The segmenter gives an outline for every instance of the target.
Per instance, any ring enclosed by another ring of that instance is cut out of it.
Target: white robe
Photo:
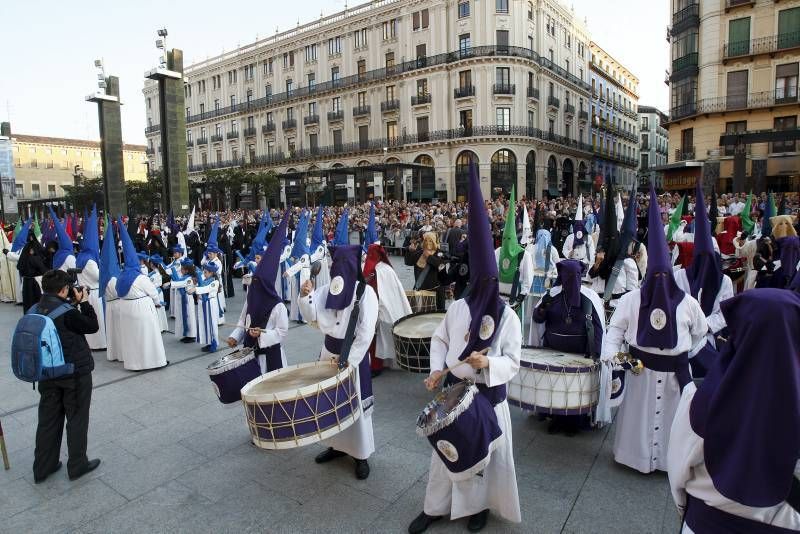
[[[226,301],[223,289],[218,296],[218,303],[220,312],[221,312],[217,320],[218,325],[221,325],[225,323],[225,319],[224,314],[226,310]],[[219,257],[210,260],[218,267],[216,273],[219,280],[224,280],[224,275],[225,275],[222,262]],[[204,257],[201,263],[203,265],[210,262]]]
[[[175,318],[177,314],[177,307],[175,303],[179,300],[178,288],[174,287],[170,284],[167,288],[161,288],[169,291],[170,299],[169,317]],[[171,278],[174,272],[180,276],[180,260],[175,260],[166,266],[165,267],[165,271]]]
[[[105,289],[104,298],[105,307],[104,312],[104,324],[106,336],[106,356],[108,361],[122,361],[123,353],[121,350],[121,333],[123,328],[120,307],[121,302],[116,291],[116,284],[117,278],[113,277],[109,281]]]
[[[680,389],[674,373],[660,372],[645,368],[639,375],[626,371],[624,396],[616,418],[616,430],[613,451],[616,461],[644,473],[667,469],[667,448],[670,428],[680,397]],[[601,359],[607,367],[617,353],[623,351],[623,343],[636,347],[641,297],[639,289],[630,292],[620,298],[603,339]],[[705,338],[708,328],[705,316],[698,302],[687,293],[676,308],[677,332],[677,345],[671,349],[660,349],[653,347],[639,347],[649,353],[673,356],[689,351]]]
[[[327,251],[326,245],[322,245],[320,248],[325,249],[312,253],[311,259],[312,263],[318,261],[320,262],[320,270],[314,281],[316,287],[321,287],[330,283],[330,255]]]
[[[197,296],[197,310],[196,314],[198,322],[197,335],[199,343],[204,346],[211,345],[216,342],[218,349],[220,345],[219,341],[218,322],[221,308],[220,307],[219,294],[222,290],[221,285],[217,280],[213,280],[202,286],[196,286],[194,291]]]
[[[392,267],[382,262],[378,262],[375,267],[378,295],[378,315],[375,356],[381,360],[395,360],[395,350],[392,329],[394,322],[412,313],[412,311],[403,287],[396,273]]]
[[[513,454],[512,430],[509,407],[506,400],[493,407],[503,436],[499,445],[493,452],[489,463],[480,476],[476,475],[466,480],[455,482],[451,480],[446,467],[434,450],[431,454],[431,461],[424,505],[424,513],[434,516],[450,515],[451,520],[469,516],[488,509],[508,521],[521,522],[521,515]],[[491,387],[506,384],[515,376],[519,369],[522,343],[519,319],[514,311],[506,305],[488,352],[489,366],[478,374],[468,364],[452,368],[459,363],[458,358],[466,345],[466,336],[471,319],[471,314],[466,300],[461,299],[452,303],[448,309],[445,318],[434,333],[431,343],[430,360],[432,371],[453,368],[452,372],[457,378],[473,380]]]
[[[65,259],[63,263],[56,270],[61,270],[66,272],[68,269],[72,269],[76,267],[76,259],[74,255],[70,254]]]
[[[567,236],[562,249],[563,257],[566,259],[573,259],[578,260],[585,264],[589,268],[594,264],[595,258],[595,244],[593,239],[591,236],[584,233],[584,246],[573,247],[574,235],[575,234],[571,233]]]
[[[167,363],[155,306],[159,298],[158,294],[150,279],[143,275],[138,275],[127,294],[118,300],[118,306],[111,311],[117,315],[114,326],[119,329],[117,340],[119,341],[118,358],[122,360],[126,369],[131,370],[142,370],[163,367]],[[112,279],[109,284],[116,291],[117,279]]]
[[[722,282],[714,302],[713,308],[711,314],[706,317],[709,330],[705,338],[710,343],[712,347],[716,347],[714,334],[726,327],[726,322],[720,308],[720,302],[728,299],[734,297],[733,285],[731,280],[727,275],[723,275]],[[678,287],[688,294],[690,293],[690,286],[685,268],[674,273],[674,277]],[[689,353],[690,358],[694,356],[705,346],[705,341],[701,340]]]
[[[91,259],[86,262],[83,268],[82,272],[77,275],[78,283],[88,290],[88,301],[95,311],[98,321],[99,328],[97,332],[93,334],[86,334],[85,337],[89,345],[92,350],[101,350],[107,348],[106,336],[105,315],[102,301],[99,294],[99,267],[95,260]]]
[[[612,295],[618,295],[640,288],[640,282],[639,269],[636,262],[633,258],[628,257],[623,261],[623,265],[616,280]],[[602,277],[598,276],[592,279],[592,289],[602,298],[605,292],[606,282]],[[618,299],[612,299],[609,303],[612,307],[616,307]]]
[[[15,299],[16,303],[20,304],[23,302],[22,293],[22,278],[17,267],[22,249],[18,251],[9,251],[7,258],[10,263],[10,268],[13,272],[11,279],[15,285],[14,288]],[[40,283],[40,277],[37,277],[37,281]]]
[[[353,301],[344,310],[333,310],[325,308],[329,285],[320,287],[305,297],[300,297],[299,307],[301,312],[308,322],[315,323],[322,333],[340,339],[344,339],[356,294],[353,290]],[[322,442],[336,450],[344,452],[356,459],[367,459],[375,450],[372,420],[372,409],[368,409],[355,423],[342,432]],[[374,335],[378,312],[378,302],[377,297],[371,287],[367,286],[360,303],[360,311],[348,360],[349,365],[357,367],[367,353]],[[323,344],[320,356],[320,361],[326,361],[335,355],[326,350]]]
[[[161,273],[157,270],[150,271],[147,276],[151,281],[156,289],[158,295],[160,306],[155,309],[158,317],[160,328],[162,333],[168,331],[168,322],[165,307],[164,294],[163,294]]]
[[[15,281],[17,269],[16,268],[16,262],[12,261],[7,254],[3,254],[0,258],[0,301],[5,302],[13,302],[16,300],[15,289],[16,291]],[[8,250],[10,253],[11,245],[4,231],[0,231],[0,248]]]
[[[691,403],[696,391],[694,384],[690,384],[684,390],[673,421],[670,436],[668,458],[668,467],[669,481],[673,498],[681,514],[685,510],[687,493],[713,507],[733,515],[792,530],[800,530],[800,513],[792,508],[786,501],[770,507],[750,507],[728,499],[717,491],[709,474],[704,459],[704,440],[694,432],[691,426],[689,414]],[[692,534],[692,530],[684,524],[682,530],[682,534]],[[800,477],[800,461],[794,471],[795,477]]]
[[[288,334],[288,314],[285,305],[279,302],[273,308],[265,326],[258,337],[257,344],[259,348],[265,348],[280,344],[282,366],[286,368],[287,364],[286,355],[282,345],[282,342]],[[247,335],[247,327],[250,323],[250,318],[247,313],[247,305],[246,298],[236,326],[229,336],[241,344]],[[262,354],[257,357],[258,359],[262,374],[266,373],[266,355]]]
[[[190,278],[182,280],[172,280],[169,287],[176,290],[174,304],[171,301],[171,306],[175,306],[176,316],[175,314],[174,333],[179,340],[185,337],[197,338],[197,312],[193,295],[186,291],[187,284]],[[184,325],[186,325],[186,331],[184,334]]]
[[[757,241],[754,239],[748,239],[741,245],[738,244],[738,238],[734,238],[733,243],[735,250],[735,256],[738,258],[745,258],[746,268],[747,268],[743,291],[755,288],[756,280],[758,272],[753,265],[753,260],[757,251]]]

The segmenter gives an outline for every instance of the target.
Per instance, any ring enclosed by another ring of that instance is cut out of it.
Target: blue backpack
[[[19,321],[13,334],[11,352],[12,369],[17,378],[24,381],[34,383],[73,374],[74,370],[74,364],[65,362],[60,337],[53,321],[74,308],[66,303],[59,306],[46,315],[38,314],[38,305],[33,305]]]

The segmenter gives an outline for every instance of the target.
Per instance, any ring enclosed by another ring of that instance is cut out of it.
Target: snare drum
[[[451,480],[456,481],[466,480],[483,470],[489,463],[493,452],[500,442],[502,435],[494,408],[484,395],[480,394],[477,387],[471,381],[462,381],[443,389],[423,410],[417,420],[417,434],[426,437],[446,467]]]
[[[446,313],[438,312],[423,312],[409,315],[395,322],[392,329],[396,355],[396,362],[399,367],[412,372],[423,373],[430,373],[430,351],[431,339],[435,330],[444,319]]]
[[[240,391],[245,384],[261,375],[260,367],[252,348],[242,348],[234,351],[210,364],[207,369],[214,391],[221,402],[225,404],[241,401]]]
[[[534,347],[523,347],[519,372],[511,381],[508,388],[508,403],[538,413],[558,415],[578,415],[591,413],[599,400],[599,363],[576,354],[558,352],[551,349]]]
[[[413,313],[431,312],[436,311],[436,291],[420,290],[406,290],[405,293]]]
[[[242,401],[245,409],[248,426],[255,446],[265,449],[281,449],[294,448],[321,441],[335,435],[349,427],[361,417],[362,413],[356,366],[349,366],[341,370],[326,361],[294,365],[273,371],[247,383],[241,390]]]

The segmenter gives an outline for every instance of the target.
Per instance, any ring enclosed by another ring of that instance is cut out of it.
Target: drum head
[[[258,382],[248,385],[246,393],[249,395],[260,395],[279,394],[285,392],[293,392],[304,387],[311,386],[317,384],[334,377],[338,374],[339,370],[336,366],[325,364],[306,366],[296,368],[276,373],[270,373],[260,378]]]
[[[210,371],[216,370],[229,365],[232,363],[252,356],[253,352],[253,348],[241,348],[243,349],[238,349],[228,354],[208,365],[207,369]]]
[[[576,368],[592,368],[597,364],[594,361],[576,354],[557,351],[551,349],[547,349],[530,347],[522,347],[521,360],[543,366],[553,367]]]
[[[462,381],[447,387],[440,391],[436,396],[423,410],[418,419],[418,426],[423,427],[428,427],[445,418],[456,409],[469,391],[473,383],[466,381]]]
[[[411,315],[398,321],[393,328],[393,333],[398,336],[415,339],[431,338],[434,332],[439,325],[445,318],[445,313],[437,312],[423,313]]]

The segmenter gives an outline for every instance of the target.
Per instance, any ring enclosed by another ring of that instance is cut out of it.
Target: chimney
[[[0,136],[11,137],[11,129],[10,122],[4,122],[0,123]]]

